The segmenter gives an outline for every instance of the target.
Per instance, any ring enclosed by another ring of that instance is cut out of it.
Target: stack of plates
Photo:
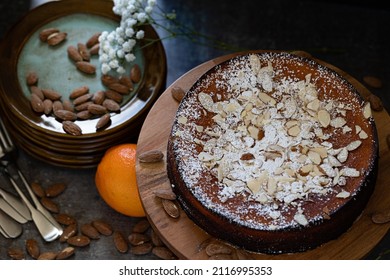
[[[72,61],[68,58],[66,49],[70,45],[75,45],[79,42],[86,42],[90,36],[97,32],[114,30],[118,24],[119,19],[112,11],[112,2],[103,0],[95,1],[92,6],[88,1],[70,0],[50,2],[32,10],[17,24],[9,31],[0,46],[1,67],[0,86],[0,94],[1,116],[18,145],[30,154],[42,160],[56,165],[79,168],[95,166],[109,147],[124,142],[135,142],[143,122],[149,110],[162,91],[166,81],[166,59],[164,50],[154,29],[150,26],[145,26],[145,37],[159,42],[138,49],[135,54],[137,58],[135,62],[139,65],[142,71],[142,80],[135,85],[134,91],[124,96],[119,113],[111,113],[111,124],[103,130],[96,131],[97,117],[87,120],[76,120],[82,131],[82,135],[76,136],[68,134],[63,130],[61,122],[52,115],[39,114],[33,111],[30,104],[30,90],[26,83],[26,74],[31,71],[37,72],[39,78],[38,87],[43,88],[51,88],[62,94],[62,100],[68,99],[70,92],[81,86],[88,86],[91,93],[105,89],[100,80],[101,72],[97,65],[96,75],[90,76],[77,71]],[[39,41],[39,31],[49,27],[55,27],[68,34],[67,40],[54,48]],[[92,64],[99,65],[97,56],[91,59]]]

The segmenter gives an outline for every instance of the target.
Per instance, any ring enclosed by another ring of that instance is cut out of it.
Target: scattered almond
[[[382,224],[390,222],[390,213],[388,212],[386,213],[382,212],[378,212],[373,214],[372,214],[371,218],[373,223],[380,224]]]
[[[141,70],[139,65],[138,64],[134,64],[130,71],[130,77],[133,82],[136,83],[140,82],[141,78]]]
[[[83,60],[83,58],[76,47],[72,45],[69,45],[67,49],[68,57],[74,62],[78,62]]]
[[[42,197],[40,200],[41,204],[48,210],[53,213],[59,213],[60,210],[58,204],[54,202],[54,201],[47,197]]]
[[[169,217],[176,219],[180,217],[180,211],[178,206],[176,202],[172,200],[165,199],[161,199],[163,207],[163,208]]]
[[[73,247],[70,246],[66,247],[59,252],[56,257],[56,260],[63,260],[67,259],[71,256],[74,255],[75,251],[75,248]]]
[[[99,119],[96,125],[96,130],[99,130],[104,128],[110,124],[111,118],[110,114],[108,113],[105,114],[99,118]]]
[[[8,255],[11,259],[16,260],[21,260],[25,259],[25,255],[23,250],[20,248],[9,248],[7,252]]]
[[[150,224],[148,220],[146,219],[142,219],[136,223],[132,229],[132,232],[137,233],[144,233],[150,228]]]
[[[26,77],[26,82],[28,86],[32,86],[37,84],[38,82],[38,76],[36,72],[32,71],[28,72],[28,73]]]
[[[68,237],[67,243],[70,245],[77,247],[84,247],[89,245],[90,244],[90,240],[87,236],[81,235],[76,235],[69,238]]]
[[[25,243],[27,252],[33,259],[37,259],[39,257],[40,253],[40,249],[38,243],[35,239],[27,239]]]
[[[114,245],[118,252],[122,253],[126,253],[128,250],[128,244],[122,234],[123,233],[117,232],[119,231],[114,231],[113,236]]]
[[[383,84],[382,85],[382,81],[378,78],[373,76],[365,76],[364,75],[363,80],[367,85],[372,87],[375,88],[381,88]]]
[[[80,232],[84,235],[91,239],[96,240],[100,238],[100,235],[96,228],[90,224],[83,224],[80,228]]]
[[[67,37],[67,33],[65,32],[57,32],[59,33],[54,33],[48,36],[47,41],[48,45],[52,46],[56,46],[65,41]]]
[[[139,245],[131,247],[131,253],[135,255],[145,255],[151,252],[153,247],[153,245],[149,242]]]
[[[77,136],[82,135],[82,131],[81,129],[78,125],[71,121],[63,121],[62,124],[63,130],[67,133],[71,135]],[[76,116],[77,118],[77,115]]]
[[[55,260],[57,256],[57,253],[55,252],[50,251],[42,253],[41,253],[37,259],[40,260]]]
[[[153,254],[161,259],[166,260],[175,260],[176,258],[176,257],[171,250],[164,246],[157,246],[153,248],[152,251]]]
[[[76,235],[78,231],[76,222],[69,225],[64,229],[62,234],[59,239],[60,242],[65,242],[70,238]]]
[[[59,33],[59,29],[57,28],[50,27],[52,28],[47,28],[41,31],[40,31],[39,35],[39,39],[43,42],[46,42],[49,36],[55,33]]]
[[[176,101],[181,102],[181,101],[185,95],[185,91],[180,87],[178,86],[174,86],[171,90],[172,97],[176,100]]]
[[[113,232],[112,227],[107,223],[101,220],[96,220],[92,222],[92,225],[103,235],[108,236],[112,234]]]
[[[59,195],[66,189],[66,185],[63,183],[55,183],[46,188],[46,196],[49,197],[55,197]]]
[[[369,102],[371,106],[371,109],[375,111],[382,111],[383,109],[383,105],[381,100],[377,95],[371,94],[370,94],[367,99]]]
[[[76,62],[76,65],[77,69],[86,74],[87,74],[91,75],[96,73],[96,66],[86,61],[78,61],[80,62]]]
[[[164,156],[164,155],[161,151],[157,150],[152,150],[141,153],[138,157],[139,161],[143,163],[152,163],[161,162]]]

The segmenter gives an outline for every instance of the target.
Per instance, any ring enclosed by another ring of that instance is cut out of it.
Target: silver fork
[[[63,230],[62,228],[49,212],[42,206],[37,197],[36,197],[22,172],[20,171],[15,162],[15,147],[10,137],[2,120],[0,118],[0,158],[3,171],[9,179],[12,185],[26,205],[31,213],[32,219],[43,238],[47,241],[52,241],[58,238],[62,234]],[[20,178],[24,186],[27,190],[35,206],[31,203],[21,190],[15,180],[15,179]],[[11,174],[10,170],[11,164],[12,166],[11,170],[15,170],[17,174]]]

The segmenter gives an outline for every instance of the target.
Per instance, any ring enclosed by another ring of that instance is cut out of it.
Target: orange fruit
[[[116,211],[125,215],[133,217],[144,217],[145,213],[140,199],[136,177],[136,144],[121,144],[111,147],[106,151],[98,165],[95,176],[95,184],[100,195],[107,204]]]

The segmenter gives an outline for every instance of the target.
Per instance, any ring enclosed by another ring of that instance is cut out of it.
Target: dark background
[[[385,1],[290,1],[278,0],[270,1],[248,0],[244,1],[208,0],[158,0],[159,6],[166,12],[175,11],[181,27],[188,27],[187,32],[197,32],[199,36],[191,36],[195,41],[182,35],[163,40],[168,64],[167,86],[192,68],[213,58],[240,50],[263,49],[286,50],[303,50],[345,71],[363,83],[363,76],[375,76],[383,82],[383,86],[379,89],[366,86],[373,93],[381,98],[388,112],[390,108],[390,66],[390,10],[384,7]],[[35,180],[48,184],[54,181],[64,181],[71,186],[59,199],[59,203],[70,213],[84,223],[99,218],[110,220],[115,228],[122,231],[125,235],[129,233],[132,225],[139,220],[123,216],[110,209],[99,197],[94,186],[94,169],[84,170],[69,170],[52,166],[37,161],[21,152],[19,164],[30,181]],[[79,250],[74,258],[79,259],[145,259],[156,258],[152,255],[136,257],[128,253],[123,255],[116,252],[112,245],[112,239],[103,238],[87,248]],[[0,4],[0,40],[3,40],[7,30],[21,18],[36,2],[17,0],[2,0]],[[23,239],[36,236],[35,228],[31,224],[26,226],[23,236],[16,240],[6,240],[0,236],[0,259],[6,258],[6,248],[12,246],[23,246]],[[390,259],[390,239],[388,235],[367,258],[372,259]],[[48,250],[62,247],[58,244],[41,244]],[[167,33],[156,27],[162,39]],[[221,44],[216,47],[210,46],[217,41]],[[171,29],[178,31],[172,24]]]

